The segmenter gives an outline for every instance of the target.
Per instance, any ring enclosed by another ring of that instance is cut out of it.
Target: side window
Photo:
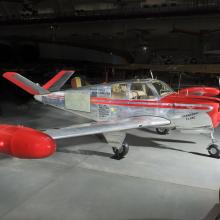
[[[128,88],[127,84],[123,83],[116,83],[118,84],[113,84],[112,87],[112,98],[115,99],[125,99],[127,98]]]
[[[151,87],[150,89],[146,83],[132,83],[130,89],[129,98],[132,99],[151,99],[155,97],[151,89]]]

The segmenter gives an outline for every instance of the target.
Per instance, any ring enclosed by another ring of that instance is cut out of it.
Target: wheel
[[[220,156],[220,149],[218,145],[214,144],[210,144],[208,148],[207,149],[210,155],[211,156],[215,158],[219,158]]]
[[[165,128],[156,128],[156,132],[161,135],[165,135],[169,133],[169,129]]]
[[[118,160],[119,160],[125,157],[127,154],[129,150],[129,145],[126,143],[124,143],[120,148],[112,147],[114,154],[114,158]]]

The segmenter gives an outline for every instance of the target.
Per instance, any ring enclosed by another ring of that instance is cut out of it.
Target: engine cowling
[[[211,97],[219,95],[220,91],[218,88],[210,87],[191,87],[189,88],[181,89],[179,92],[179,94],[186,95],[192,95],[205,96],[209,96]]]
[[[35,159],[44,158],[50,156],[55,152],[56,148],[56,144],[54,140],[48,135],[44,133],[34,129],[22,126],[4,125],[0,125],[0,153],[4,153],[14,157],[30,159]]]

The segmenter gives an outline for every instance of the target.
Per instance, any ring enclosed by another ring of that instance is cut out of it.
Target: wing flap
[[[168,125],[170,124],[170,121],[164,118],[152,116],[141,116],[139,117],[134,117],[122,120],[103,122],[95,122],[89,123],[73,126],[63,128],[53,129],[48,129],[44,131],[45,133],[49,135],[53,138],[56,139],[60,139],[72,137],[76,137],[80,136],[96,134],[109,132],[116,131],[131,129],[135,128],[148,127],[152,127]]]

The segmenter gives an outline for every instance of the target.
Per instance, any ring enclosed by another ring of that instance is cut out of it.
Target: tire
[[[219,158],[220,156],[220,149],[218,145],[214,144],[210,144],[208,148],[207,149],[211,157],[215,158]]]
[[[122,145],[119,149],[115,147],[112,148],[114,153],[114,158],[118,160],[119,160],[125,157],[127,154],[129,150],[129,145],[125,143],[123,144]]]
[[[156,132],[161,135],[165,135],[169,134],[169,129],[165,128],[156,128]]]

